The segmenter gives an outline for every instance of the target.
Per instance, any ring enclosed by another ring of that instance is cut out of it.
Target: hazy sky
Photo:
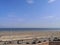
[[[57,28],[58,27],[59,29],[60,25],[60,0],[0,0],[0,28],[10,28],[8,27],[13,28],[17,27],[16,28],[18,27],[19,28],[55,28],[56,27]]]

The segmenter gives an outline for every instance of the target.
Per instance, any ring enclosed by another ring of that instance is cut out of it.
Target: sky
[[[0,0],[0,28],[60,28],[60,0]]]

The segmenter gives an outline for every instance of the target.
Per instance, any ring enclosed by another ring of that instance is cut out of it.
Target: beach
[[[52,41],[54,39],[54,37],[56,37],[60,39],[60,31],[23,31],[22,33],[21,31],[2,31],[2,32],[0,32],[0,43],[2,45],[2,44],[5,44],[5,45],[38,45],[39,44],[40,45],[40,40],[43,43],[44,41],[49,41],[50,37]],[[35,41],[35,43],[33,43]],[[35,43],[37,43],[35,44]]]
[[[12,41],[13,39],[16,40],[23,39],[28,38],[26,39],[33,38],[48,38],[55,37],[59,37],[60,39],[60,32],[58,31],[29,31],[21,32],[15,31],[17,32],[13,31],[9,31],[11,32],[5,31],[4,32],[0,32],[0,39],[3,40],[11,39]]]

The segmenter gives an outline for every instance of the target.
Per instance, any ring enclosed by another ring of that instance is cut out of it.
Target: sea
[[[60,28],[0,28],[0,31],[60,31]]]

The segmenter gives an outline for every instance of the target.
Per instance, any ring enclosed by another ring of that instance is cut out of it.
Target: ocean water
[[[0,28],[0,31],[60,31],[60,28]]]

